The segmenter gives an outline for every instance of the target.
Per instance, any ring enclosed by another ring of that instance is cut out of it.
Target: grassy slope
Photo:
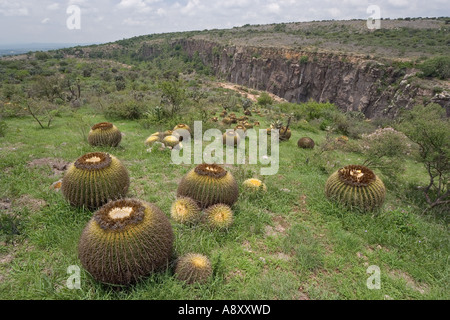
[[[82,269],[81,290],[69,290],[66,286],[67,266],[80,265],[76,248],[81,231],[91,216],[91,212],[71,208],[58,193],[48,187],[62,176],[54,174],[48,166],[30,167],[26,164],[33,159],[52,157],[72,161],[92,149],[80,136],[72,117],[57,118],[52,129],[41,130],[31,118],[7,119],[8,129],[6,138],[0,138],[0,199],[9,198],[15,200],[9,213],[2,217],[3,226],[16,225],[21,234],[12,236],[7,228],[0,231],[0,241],[5,241],[0,248],[0,299],[386,299],[448,299],[448,233],[442,223],[430,221],[419,215],[414,205],[401,200],[390,190],[383,212],[377,215],[366,215],[341,209],[324,198],[323,189],[327,176],[311,163],[305,164],[308,152],[296,148],[298,137],[309,135],[319,144],[324,140],[324,135],[295,131],[291,140],[280,145],[280,167],[278,175],[263,177],[270,191],[264,196],[252,196],[242,193],[234,208],[236,216],[235,224],[226,232],[210,231],[201,226],[189,227],[172,223],[176,235],[175,250],[178,255],[192,251],[207,254],[213,262],[214,276],[208,284],[187,287],[175,280],[170,272],[154,275],[126,290],[115,290],[97,283]],[[163,128],[144,129],[135,121],[116,121],[116,125],[126,134],[120,147],[114,150],[96,149],[110,152],[123,161],[130,171],[131,179],[130,195],[156,204],[168,215],[180,179],[192,166],[172,166],[169,152],[147,152],[143,142],[148,135]],[[366,268],[371,265],[378,265],[381,270],[381,290],[368,290]],[[244,165],[230,168],[239,183],[250,176],[258,176],[259,166]],[[423,184],[420,165],[408,162],[407,179]],[[357,161],[359,155],[335,152],[343,164]],[[92,124],[105,120],[85,107],[81,110]],[[36,210],[31,209],[30,198],[45,200],[46,205]]]

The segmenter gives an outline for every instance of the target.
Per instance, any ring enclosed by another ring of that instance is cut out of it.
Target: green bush
[[[257,103],[262,106],[264,106],[271,105],[273,102],[273,100],[268,93],[264,92],[257,98]]]
[[[35,58],[38,60],[46,60],[50,58],[50,56],[45,52],[36,52],[35,54]]]
[[[432,103],[426,106],[419,105],[414,107],[411,111],[406,112],[399,127],[408,137],[419,146],[418,159],[425,167],[429,176],[429,183],[422,188],[428,205],[432,208],[439,205],[448,208],[450,201],[450,186],[449,182],[450,174],[450,124],[444,108],[437,104]]]
[[[424,77],[435,77],[444,80],[450,78],[450,56],[443,56],[439,57],[431,58],[419,65],[419,68],[422,72]]]
[[[114,95],[109,97],[107,102],[101,104],[101,110],[105,116],[110,119],[123,119],[136,120],[144,118],[149,109],[146,102],[137,100],[127,96]]]
[[[310,102],[304,103],[300,105],[302,112],[308,121],[309,120],[323,118],[330,120],[332,120],[334,116],[335,113],[339,111],[337,107],[334,104],[330,103],[319,103],[311,100]]]
[[[412,154],[413,150],[411,141],[401,132],[397,131],[390,127],[378,129],[372,133],[362,135],[361,148],[365,160],[363,164],[372,168],[379,168],[383,174],[388,177],[390,181],[394,182],[398,181],[399,176],[404,172],[404,161],[406,157]]]

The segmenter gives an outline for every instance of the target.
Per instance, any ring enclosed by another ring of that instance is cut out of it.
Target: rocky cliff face
[[[358,57],[319,53],[280,48],[264,48],[244,46],[222,45],[211,41],[195,39],[182,39],[175,41],[174,45],[180,45],[190,57],[198,54],[204,63],[212,68],[217,76],[231,82],[259,90],[265,90],[273,93],[291,102],[305,102],[311,99],[320,102],[332,102],[345,111],[362,111],[368,118],[381,117],[395,117],[401,109],[411,107],[418,102],[433,101],[440,103],[450,115],[449,98],[444,92],[444,98],[436,99],[431,89],[423,89],[413,84],[408,79],[415,73],[410,70],[401,70],[386,66],[376,62]],[[148,51],[154,50],[149,47]]]

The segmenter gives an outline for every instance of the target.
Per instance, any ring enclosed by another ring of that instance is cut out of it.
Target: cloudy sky
[[[259,24],[330,19],[366,19],[371,15],[366,11],[369,5],[379,5],[382,18],[411,17],[427,17],[450,16],[450,8],[448,0],[429,0],[425,2],[417,0],[256,0],[89,0],[0,0],[0,45],[16,43],[103,43],[140,35],[166,32],[226,28],[248,24]],[[80,11],[78,20],[77,7]]]

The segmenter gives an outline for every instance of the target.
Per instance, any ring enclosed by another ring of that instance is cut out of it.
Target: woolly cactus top
[[[102,123],[98,123],[91,127],[93,128],[90,129],[94,130],[101,129],[99,130],[104,130],[113,128],[113,124],[109,122],[100,122]]]
[[[94,152],[92,153],[88,153],[82,156],[75,161],[74,166],[79,169],[88,170],[99,170],[110,166],[112,159],[110,155],[106,153],[100,152]]]
[[[215,178],[219,178],[224,177],[227,173],[227,171],[220,166],[216,164],[208,164],[204,163],[199,165],[195,168],[195,172],[200,175],[205,176],[207,176]]]
[[[145,212],[145,208],[139,201],[131,199],[123,199],[108,203],[99,209],[94,215],[94,219],[102,229],[107,230],[123,230],[126,226],[139,223],[143,219]]]
[[[375,174],[368,168],[364,166],[358,165],[350,165],[342,168],[338,171],[339,175],[339,179],[343,182],[349,185],[356,186],[366,186],[376,180]]]

